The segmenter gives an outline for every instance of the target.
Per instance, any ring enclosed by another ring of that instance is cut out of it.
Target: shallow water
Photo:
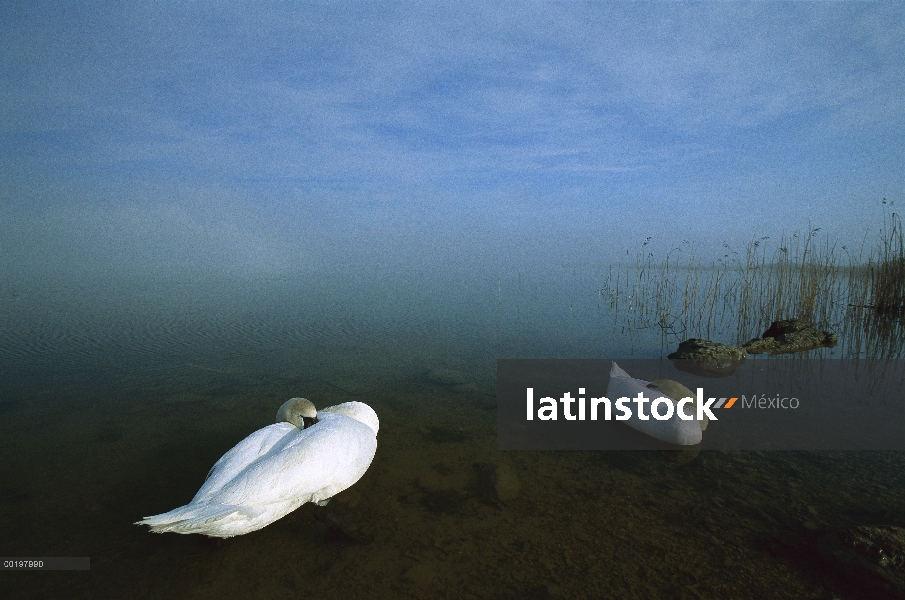
[[[17,598],[80,597],[545,598],[863,598],[870,583],[837,568],[819,549],[826,534],[857,525],[905,525],[905,457],[902,453],[704,452],[688,455],[637,452],[500,452],[495,447],[495,359],[505,357],[580,358],[661,356],[660,339],[651,331],[629,337],[613,329],[613,318],[599,307],[594,273],[564,270],[554,276],[519,273],[439,286],[417,279],[357,278],[205,283],[163,282],[139,285],[5,286],[0,293],[3,325],[0,338],[0,554],[7,556],[91,556],[91,571],[5,572],[0,575],[0,596]],[[328,504],[333,526],[314,519],[310,504],[256,533],[224,540],[150,532],[131,523],[189,502],[215,460],[251,432],[270,423],[285,398],[305,395],[321,407],[354,399],[369,403],[381,418],[377,456],[363,479]]]

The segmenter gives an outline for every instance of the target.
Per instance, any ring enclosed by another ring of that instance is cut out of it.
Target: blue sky
[[[715,257],[723,240],[738,248],[754,237],[819,226],[833,241],[855,246],[882,222],[882,198],[902,202],[905,120],[905,5],[898,3],[605,3],[363,3],[72,3],[6,2],[0,12],[0,243],[7,272],[79,264],[83,268],[127,271],[150,265],[162,273],[192,270],[265,275],[343,268],[497,268],[605,261],[637,251],[647,236],[661,253],[689,238]]]

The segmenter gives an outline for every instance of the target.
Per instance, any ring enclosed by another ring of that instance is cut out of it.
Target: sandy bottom
[[[65,380],[32,380],[4,384],[0,407],[0,549],[2,556],[91,556],[91,571],[7,572],[0,574],[0,596],[7,598],[672,598],[860,598],[866,584],[840,570],[817,551],[822,535],[856,525],[905,525],[905,455],[898,453],[703,452],[694,457],[645,452],[503,452],[496,450],[494,390],[490,381],[471,381],[452,372],[368,381],[335,377],[274,379],[198,370],[163,385],[141,385],[84,372]],[[311,504],[256,533],[225,540],[170,534],[156,535],[132,522],[189,502],[216,458],[251,432],[270,423],[282,401],[301,394],[323,406],[354,399],[368,402],[382,419],[376,458],[364,478],[327,506],[333,525],[315,520]]]

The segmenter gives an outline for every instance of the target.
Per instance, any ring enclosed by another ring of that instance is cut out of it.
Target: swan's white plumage
[[[678,445],[696,445],[702,441],[702,428],[700,423],[694,419],[688,420],[680,419],[675,411],[678,399],[673,399],[655,389],[649,388],[650,382],[633,378],[613,361],[610,373],[610,380],[607,390],[607,397],[613,401],[623,397],[634,398],[641,392],[650,400],[662,397],[673,404],[673,416],[665,421],[652,418],[645,420],[640,419],[633,408],[631,419],[622,422],[633,428],[659,440]],[[648,413],[651,405],[647,405]]]
[[[366,404],[359,402],[347,402],[337,405],[322,409],[320,413],[329,412],[346,415],[367,425],[373,429],[375,436],[379,429],[379,421],[375,412]]]
[[[260,529],[286,515],[305,503],[324,501],[357,482],[367,470],[376,452],[379,423],[376,413],[367,405],[359,402],[350,402],[318,411],[318,423],[303,430],[287,422],[276,423],[254,432],[222,456],[213,467],[206,480],[189,504],[162,514],[146,518],[137,523],[149,525],[153,532],[199,533],[215,537],[231,537]]]

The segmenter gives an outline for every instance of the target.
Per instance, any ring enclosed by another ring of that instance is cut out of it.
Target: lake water
[[[831,532],[860,525],[905,525],[905,457],[904,453],[704,452],[692,457],[652,452],[504,452],[496,450],[495,371],[497,358],[656,358],[668,354],[657,329],[625,331],[598,292],[606,267],[582,266],[476,275],[350,273],[267,280],[17,282],[0,285],[0,553],[4,556],[89,556],[90,571],[2,572],[0,596],[7,598],[309,598],[857,598],[878,593],[860,574],[837,568],[823,549]],[[218,457],[250,433],[271,423],[278,406],[292,396],[307,396],[318,408],[355,399],[370,404],[381,418],[377,454],[366,476],[327,506],[335,526],[316,521],[310,504],[257,532],[221,541],[194,535],[154,534],[132,522],[188,503]],[[507,472],[505,500],[495,483]]]

